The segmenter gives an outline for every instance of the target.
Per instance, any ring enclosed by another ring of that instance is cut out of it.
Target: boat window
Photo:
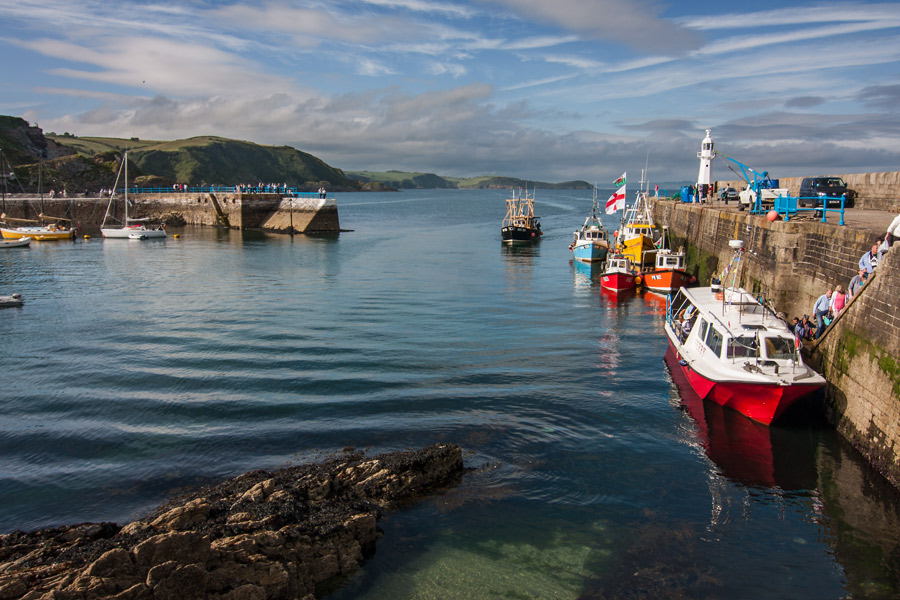
[[[739,358],[756,357],[757,353],[756,346],[756,338],[749,336],[742,336],[735,338],[730,338],[728,341],[728,358]]]
[[[700,339],[704,339],[706,335],[708,324],[703,318],[699,318],[699,333]]]
[[[795,345],[793,339],[782,337],[765,337],[765,349],[766,357],[770,359],[789,359],[793,358]]]
[[[723,342],[723,335],[714,327],[709,327],[708,335],[706,337],[706,344],[714,353],[718,357],[721,353]]]

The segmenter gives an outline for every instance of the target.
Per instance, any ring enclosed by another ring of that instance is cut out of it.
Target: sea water
[[[769,429],[701,401],[673,380],[665,365],[664,298],[647,293],[616,298],[600,289],[597,271],[573,262],[567,245],[591,208],[590,190],[537,191],[535,206],[547,235],[535,245],[508,246],[499,239],[507,191],[430,190],[337,195],[343,234],[291,236],[204,228],[173,230],[165,241],[102,240],[44,243],[0,252],[0,294],[22,293],[25,307],[0,311],[3,375],[0,402],[0,532],[87,521],[136,519],[173,494],[253,469],[270,469],[324,457],[350,446],[373,453],[450,442],[461,445],[468,469],[459,486],[386,514],[376,554],[353,576],[334,585],[331,596],[340,599],[513,598],[890,598],[900,593],[900,513],[897,494],[817,416],[815,401],[787,424]],[[603,216],[608,228],[616,229],[616,216]]]

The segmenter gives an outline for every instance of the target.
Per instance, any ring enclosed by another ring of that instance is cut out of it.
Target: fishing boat
[[[642,276],[643,284],[648,290],[659,293],[668,294],[678,290],[678,288],[689,285],[695,278],[686,271],[685,260],[685,254],[683,250],[673,251],[670,246],[667,227],[663,227],[663,232],[661,238],[662,247],[655,252],[656,262],[655,267],[645,270]]]
[[[732,273],[732,281],[730,287],[718,282],[707,288],[681,288],[668,303],[665,328],[670,345],[678,357],[678,364],[689,383],[700,397],[735,410],[759,423],[770,425],[799,399],[822,388],[826,381],[802,361],[798,344],[786,323],[750,293],[737,285],[743,251],[743,241],[733,240],[729,243],[735,250],[735,257],[726,270]]]
[[[31,241],[31,237],[24,237],[16,239],[0,239],[0,249],[5,248],[24,247],[29,245]]]
[[[632,265],[631,261],[628,257],[621,255],[610,256],[607,262],[607,267],[601,276],[601,287],[617,293],[634,290],[640,279]]]
[[[166,238],[167,234],[162,224],[150,224],[148,218],[134,218],[129,216],[127,157],[127,152],[124,152],[123,158],[107,208],[101,228],[101,233],[104,238],[132,239],[137,240]],[[112,214],[119,178],[122,173],[124,168],[124,220],[120,222],[118,227],[112,226],[116,220]]]
[[[643,187],[646,183],[642,177],[634,203],[625,209],[621,227],[617,235],[617,248],[623,255],[627,256],[638,269],[654,266],[657,250],[655,238],[656,233],[651,210],[652,209],[647,192]]]
[[[597,189],[595,185],[593,195],[592,210],[579,230],[574,232],[574,239],[569,248],[573,253],[573,258],[580,261],[589,262],[601,262],[606,260],[609,249],[608,235],[597,215],[598,210]]]
[[[75,239],[77,229],[68,227],[62,222],[71,220],[59,217],[52,217],[41,214],[39,220],[14,218],[8,217],[3,213],[0,218],[7,225],[0,228],[0,233],[5,240],[21,240],[25,238],[37,241],[49,241]],[[42,224],[46,220],[53,220],[59,223]],[[30,225],[15,226],[16,223],[26,223]]]
[[[510,243],[539,241],[543,234],[541,230],[540,217],[534,216],[534,191],[529,195],[527,187],[523,193],[520,189],[518,193],[514,193],[506,201],[507,211],[502,223],[501,230],[502,241]]]

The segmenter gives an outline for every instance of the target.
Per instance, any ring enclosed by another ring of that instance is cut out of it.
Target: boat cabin
[[[749,293],[742,289],[726,289],[723,294],[699,289],[687,290],[682,287],[669,302],[667,320],[671,329],[678,334],[679,340],[683,346],[690,346],[723,362],[736,363],[743,362],[745,370],[773,367],[776,373],[784,361],[797,362],[799,348],[791,331],[783,321],[770,313]]]
[[[685,257],[683,253],[672,253],[667,250],[661,250],[657,252],[656,259],[656,270],[685,270]]]
[[[608,259],[607,272],[614,272],[612,271],[630,273],[634,270],[630,258],[623,256],[613,256]]]

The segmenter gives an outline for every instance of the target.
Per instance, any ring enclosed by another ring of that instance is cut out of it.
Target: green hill
[[[342,171],[328,165],[316,157],[287,146],[264,146],[249,142],[210,136],[204,136],[172,141],[154,141],[131,139],[51,136],[47,137],[89,156],[106,151],[122,152],[127,147],[130,161],[143,173],[174,183],[225,185],[268,183],[285,183],[289,186],[312,189],[324,185],[333,190],[357,190],[360,185],[346,177]]]
[[[127,148],[129,159],[129,181],[138,185],[167,186],[178,183],[232,186],[238,184],[283,184],[311,191],[323,186],[333,191],[466,188],[475,189],[514,188],[567,189],[590,189],[591,185],[584,181],[551,183],[496,176],[484,176],[471,178],[445,177],[430,173],[391,171],[384,172],[352,171],[347,174],[312,155],[288,146],[270,146],[212,136],[203,136],[171,141],[97,137],[78,137],[67,132],[62,134],[48,133],[18,117],[0,115],[0,149],[13,167],[16,177],[8,182],[8,192],[37,192],[40,185],[44,191],[67,189],[71,194],[113,187],[119,159]]]
[[[448,188],[471,189],[496,189],[521,188],[525,187],[543,189],[591,189],[591,184],[584,181],[572,181],[560,183],[551,183],[536,181],[527,181],[516,178],[496,176],[484,176],[469,178],[442,176],[430,173],[408,172],[391,170],[384,172],[362,171],[347,171],[347,176],[358,181],[368,183],[378,183],[382,185],[399,189],[441,189]]]

